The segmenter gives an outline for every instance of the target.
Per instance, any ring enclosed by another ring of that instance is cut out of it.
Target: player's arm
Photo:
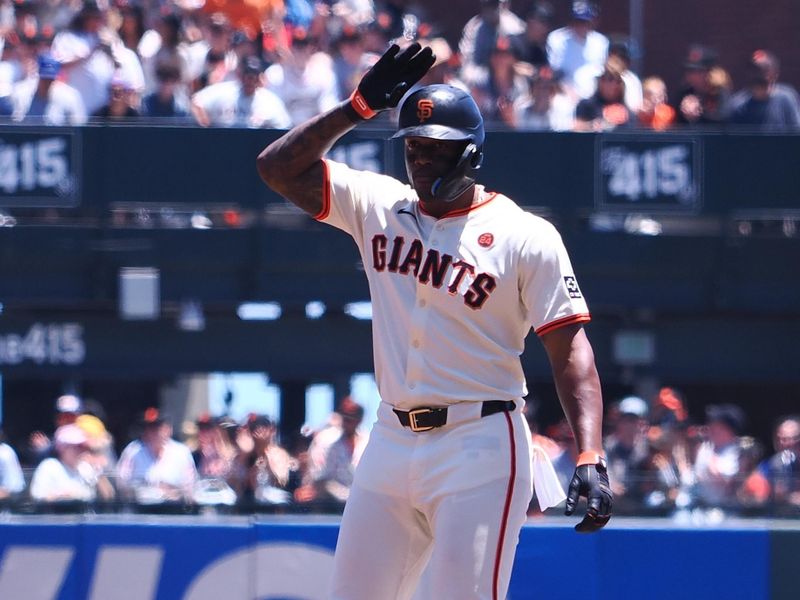
[[[579,323],[558,328],[541,337],[549,358],[559,398],[567,418],[574,433],[579,453],[590,451],[602,453],[602,423],[603,405],[599,378],[595,365],[593,350],[583,328]]]
[[[602,449],[602,422],[603,408],[601,388],[592,348],[581,325],[575,324],[555,329],[541,337],[550,361],[559,398],[574,434],[579,453],[577,468],[569,487],[566,510],[568,515],[573,513],[580,496],[586,496],[588,503],[586,516],[575,529],[581,532],[597,531],[607,523],[611,515],[612,499]]]
[[[319,214],[322,208],[323,167],[320,160],[337,140],[348,131],[355,127],[357,122],[351,115],[348,101],[295,127],[263,150],[258,157],[257,164],[258,173],[264,182],[273,190],[313,216]]]
[[[265,148],[257,158],[257,168],[262,180],[271,188],[313,216],[319,214],[322,208],[323,167],[320,160],[339,138],[362,121],[375,115],[380,111],[395,107],[404,94],[429,70],[435,59],[430,49],[414,43],[401,51],[397,45],[392,45],[364,76],[350,99],[294,128]]]

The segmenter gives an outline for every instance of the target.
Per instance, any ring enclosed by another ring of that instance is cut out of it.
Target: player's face
[[[423,202],[436,202],[431,193],[431,189],[436,180],[448,174],[458,162],[466,146],[467,141],[440,140],[420,137],[407,137],[405,141],[405,155],[407,168],[412,185]]]

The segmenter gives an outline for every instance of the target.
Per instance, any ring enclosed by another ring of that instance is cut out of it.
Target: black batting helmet
[[[404,101],[400,109],[399,122],[399,129],[393,138],[418,137],[456,141],[462,140],[467,142],[464,152],[458,162],[450,173],[438,179],[432,187],[432,197],[451,202],[475,182],[476,173],[483,161],[483,147],[485,136],[483,121],[479,108],[470,94],[456,87],[444,84],[436,84],[423,87],[410,94]],[[407,170],[411,180],[411,174],[407,163]]]

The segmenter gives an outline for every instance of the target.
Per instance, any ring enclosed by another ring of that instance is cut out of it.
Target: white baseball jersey
[[[390,177],[356,170],[326,159],[323,208],[315,218],[350,233],[359,247],[369,283],[373,307],[373,340],[376,377],[382,400],[404,411],[422,406],[446,406],[465,401],[514,400],[527,394],[520,357],[531,326],[540,335],[564,325],[588,321],[590,316],[558,231],[548,222],[522,210],[512,200],[500,194],[484,193],[482,203],[438,219],[425,213],[413,188]]]

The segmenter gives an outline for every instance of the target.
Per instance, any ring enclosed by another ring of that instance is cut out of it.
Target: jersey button
[[[442,231],[443,229],[443,225],[440,224],[436,226],[436,228],[437,230]]]
[[[415,383],[409,383],[408,385],[409,389],[414,390],[416,386]]]
[[[425,307],[427,303],[426,300],[423,299],[419,301],[419,306],[424,308]]]
[[[414,348],[418,348],[420,347],[420,343],[419,340],[415,339],[414,341],[413,339],[412,345]]]
[[[438,244],[438,239],[435,238],[431,240],[431,243],[435,245],[436,244]]]

